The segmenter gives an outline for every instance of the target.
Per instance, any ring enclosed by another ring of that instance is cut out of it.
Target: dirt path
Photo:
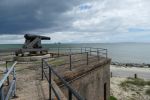
[[[42,87],[43,81],[41,81],[40,66],[34,65],[32,65],[28,64],[30,65],[25,64],[27,65],[20,64],[20,65],[18,64],[16,68],[17,80],[17,93],[16,91],[17,96],[19,97],[13,100],[43,100],[47,99],[45,95],[44,95],[45,93],[43,89],[43,85]]]

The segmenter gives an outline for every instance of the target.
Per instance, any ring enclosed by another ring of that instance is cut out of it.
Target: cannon
[[[19,56],[17,55],[22,54],[23,57],[24,55],[24,53],[28,52],[30,55],[35,54],[37,54],[39,51],[41,55],[42,54],[45,52],[46,54],[48,51],[48,50],[42,47],[41,40],[50,40],[50,37],[42,36],[38,35],[26,34],[24,35],[25,41],[25,42],[22,48],[18,50],[15,52],[16,56]]]

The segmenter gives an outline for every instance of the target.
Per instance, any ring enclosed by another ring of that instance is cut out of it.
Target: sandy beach
[[[112,76],[115,77],[134,77],[134,74],[137,74],[137,77],[146,79],[150,79],[150,68],[149,67],[143,68],[145,67],[137,67],[131,66],[127,67],[121,66],[111,65],[110,68],[111,73],[112,71]]]
[[[111,88],[110,91],[111,95],[112,95],[118,99],[116,100],[150,100],[150,95],[147,95],[146,93],[147,89],[150,89],[150,86],[148,85],[139,86],[131,84],[126,84],[126,86],[125,87],[121,85],[121,83],[125,83],[131,79],[127,77],[129,77],[133,78],[134,81],[134,74],[136,73],[138,77],[139,78],[140,78],[145,81],[149,81],[150,79],[150,68],[146,68],[132,67],[134,66],[130,67],[126,67],[120,66],[112,65],[111,64],[110,69],[112,73],[111,84],[110,83]],[[125,88],[127,89],[124,89]]]

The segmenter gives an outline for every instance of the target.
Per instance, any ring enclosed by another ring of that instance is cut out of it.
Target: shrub
[[[147,81],[147,85],[150,85],[150,81]]]
[[[150,96],[150,88],[146,90],[146,94]]]
[[[119,85],[124,86],[128,86],[128,84],[130,84],[140,86],[144,86],[148,84],[147,81],[142,80],[144,79],[136,78],[137,79],[133,78],[128,78],[128,79],[120,83],[122,84]]]
[[[117,100],[117,98],[113,96],[110,96],[109,100]]]

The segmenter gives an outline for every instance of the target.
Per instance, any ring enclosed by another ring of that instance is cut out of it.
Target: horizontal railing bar
[[[13,80],[10,87],[6,97],[5,100],[9,100],[9,98],[13,90],[15,83],[16,85],[16,80]]]
[[[58,100],[61,100],[53,86],[50,82],[48,82],[51,86],[52,89]]]
[[[54,93],[56,96],[58,100],[60,100],[60,99],[55,90],[56,89],[54,89],[52,84],[50,84],[49,80],[44,70],[43,71],[44,75],[46,79],[51,86],[53,91],[54,91]]]
[[[47,65],[48,67],[49,65],[49,67],[54,74],[59,78],[68,89],[72,92],[74,96],[80,100],[86,100],[80,96],[76,91],[72,89],[70,85],[61,77],[60,77],[54,69],[43,60]]]
[[[106,54],[108,53],[104,53],[100,52],[100,54]]]
[[[50,67],[48,67],[43,67],[43,69],[46,69]]]
[[[47,80],[48,81],[49,81],[47,76],[46,75],[45,71],[43,71],[44,75]]]
[[[12,66],[4,76],[0,82],[0,87],[1,87],[9,75],[13,70],[14,66],[18,63],[17,62],[16,60]]]
[[[76,49],[79,50],[84,49],[82,50],[87,49],[93,49],[104,50],[108,50],[103,48],[98,48],[86,47],[72,47],[68,48],[64,47],[60,47],[56,48],[48,48],[50,49],[54,49],[52,50],[60,48],[59,49],[59,50],[63,49],[64,50],[68,50],[66,49],[71,50],[69,49],[74,50]]]
[[[58,65],[58,67],[65,65],[70,64],[69,62],[67,63],[63,63],[65,64]]]

